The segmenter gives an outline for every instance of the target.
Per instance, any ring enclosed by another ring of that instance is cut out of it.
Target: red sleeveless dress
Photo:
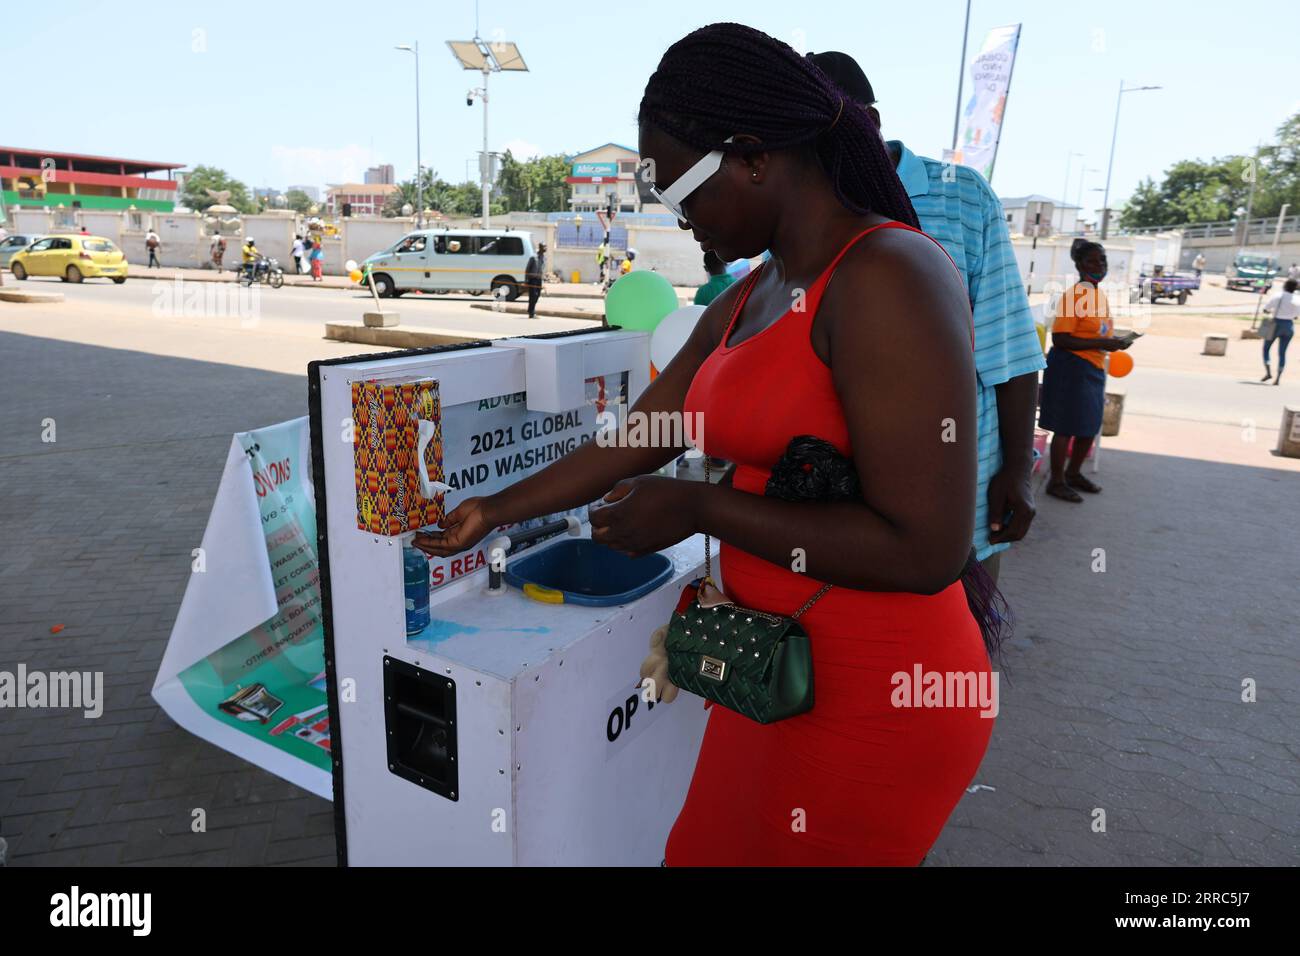
[[[816,704],[809,713],[764,726],[721,706],[712,706],[689,792],[666,845],[666,865],[919,865],[979,767],[991,735],[993,719],[979,716],[980,707],[894,707],[895,673],[956,672],[988,675],[989,660],[959,581],[936,595],[872,592],[834,586],[800,620],[812,640]],[[762,495],[772,467],[793,437],[806,433],[825,439],[846,456],[852,455],[849,433],[829,370],[816,355],[810,341],[811,326],[830,274],[851,245],[878,227],[911,228],[892,222],[865,231],[849,242],[806,294],[806,310],[786,312],[775,324],[732,347],[726,344],[750,290],[746,287],[720,345],[702,364],[688,392],[684,411],[704,413],[704,451],[737,463],[733,483],[737,490]],[[721,542],[721,586],[735,603],[790,615],[821,586],[820,582]]]

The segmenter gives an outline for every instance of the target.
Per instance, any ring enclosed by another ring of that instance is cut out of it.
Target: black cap
[[[876,101],[873,89],[863,70],[853,58],[843,52],[829,51],[820,53],[808,53],[807,57],[846,93],[863,106],[872,106]]]

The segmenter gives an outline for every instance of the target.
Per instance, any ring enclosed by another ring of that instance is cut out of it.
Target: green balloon
[[[606,317],[609,325],[617,325],[629,330],[652,332],[662,319],[680,307],[676,293],[668,280],[658,273],[651,271],[633,271],[619,278],[611,287],[606,296]]]

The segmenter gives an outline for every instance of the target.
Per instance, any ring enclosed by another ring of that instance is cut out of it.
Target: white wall
[[[1108,281],[1137,284],[1144,268],[1148,274],[1154,265],[1162,265],[1172,271],[1178,264],[1182,239],[1177,233],[1158,236],[1129,236],[1111,237],[1102,243],[1106,250],[1109,268]],[[1077,278],[1077,271],[1068,253],[1075,237],[1061,236],[1038,241],[1036,250],[1031,239],[1013,238],[1012,242],[1022,277],[1028,281],[1031,258],[1034,275],[1032,292],[1042,291],[1047,281],[1071,285]]]
[[[1078,209],[1070,209],[1054,206],[1051,218],[1051,225],[1054,233],[1074,233],[1078,227]],[[1024,235],[1027,207],[1004,209],[1004,214],[1012,217],[1008,222],[1009,232],[1013,235]]]

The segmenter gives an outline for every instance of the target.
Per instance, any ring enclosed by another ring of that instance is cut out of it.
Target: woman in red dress
[[[960,277],[940,246],[916,229],[916,216],[871,120],[815,66],[778,40],[738,24],[713,24],[670,46],[648,84],[640,109],[640,153],[662,201],[703,246],[725,260],[772,254],[746,282],[728,288],[706,309],[689,341],[642,395],[635,412],[703,412],[705,452],[737,462],[732,482],[710,485],[647,475],[676,457],[682,449],[605,447],[590,441],[544,471],[490,497],[466,500],[449,515],[442,533],[418,536],[415,544],[438,557],[468,548],[500,524],[579,505],[610,489],[608,506],[592,513],[593,538],[630,554],[654,552],[701,531],[720,539],[722,587],[739,604],[789,616],[826,582],[833,586],[800,620],[811,638],[816,704],[805,714],[765,726],[720,706],[712,708],[691,787],[666,846],[667,865],[918,865],[980,765],[993,725],[977,706],[912,706],[919,698],[900,692],[899,675],[961,675],[987,681],[990,660],[961,582],[973,529],[976,470],[975,386],[970,309]],[[791,501],[763,494],[772,468],[797,435],[826,441],[855,468],[861,497],[838,501]]]

